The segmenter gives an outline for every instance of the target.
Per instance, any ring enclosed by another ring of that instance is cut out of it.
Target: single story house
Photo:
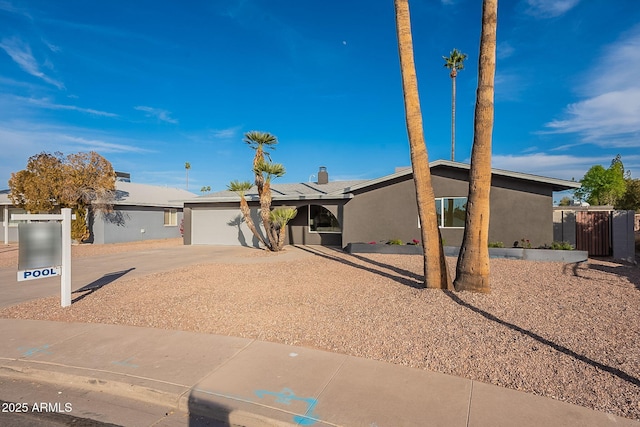
[[[128,242],[153,239],[176,238],[181,237],[182,209],[183,205],[180,200],[196,197],[195,193],[180,189],[136,183],[131,183],[127,177],[124,181],[120,179],[116,181],[116,195],[112,212],[108,213],[94,212],[89,217],[89,224],[90,236],[87,242],[96,244]],[[5,243],[18,241],[17,221],[11,221],[11,214],[18,213],[25,213],[24,209],[13,207],[8,196],[9,190],[0,191],[0,220]]]
[[[398,169],[395,173],[372,180],[348,181],[329,181],[326,168],[320,168],[317,182],[286,184],[272,183],[272,208],[283,206],[298,208],[298,214],[288,225],[289,244],[344,246],[350,243],[367,242],[384,242],[397,238],[405,242],[421,239],[413,177],[411,168]],[[529,240],[533,247],[553,242],[553,192],[577,188],[581,185],[577,182],[497,169],[492,169],[490,236],[490,242],[503,242],[508,248],[521,239]],[[184,244],[239,245],[258,247],[258,241],[244,223],[239,207],[239,197],[227,190],[184,201]],[[462,241],[468,190],[469,164],[439,160],[430,163],[432,178],[441,233],[446,245],[459,246]],[[255,224],[259,224],[259,201],[254,187],[246,195]]]

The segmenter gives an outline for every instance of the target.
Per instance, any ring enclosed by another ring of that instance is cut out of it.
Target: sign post
[[[61,285],[61,307],[67,307],[71,305],[71,223],[72,217],[70,208],[64,208],[61,210],[62,214],[62,262]]]
[[[43,224],[19,224],[24,227],[23,241],[20,243],[20,227],[19,231],[19,246],[24,246],[19,249],[19,262],[18,281],[29,280],[59,275],[61,279],[61,307],[67,307],[71,305],[71,220],[75,219],[70,208],[63,208],[60,214],[13,214],[10,219],[15,220],[54,221],[61,221],[61,228],[57,229],[57,237],[50,227],[37,228],[28,226],[45,225]],[[56,239],[60,247],[54,247]]]

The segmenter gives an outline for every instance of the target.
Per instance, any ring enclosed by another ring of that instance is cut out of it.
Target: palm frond
[[[287,223],[296,217],[297,213],[297,209],[293,208],[279,208],[270,212],[270,219],[273,224],[276,228],[280,228],[284,227]]]
[[[251,183],[247,181],[241,181],[235,180],[230,182],[230,183],[227,187],[228,190],[234,192],[239,195],[242,196],[252,187]]]
[[[258,149],[258,148],[263,149],[267,147],[271,149],[275,149],[274,145],[278,143],[277,138],[273,135],[267,132],[255,131],[250,131],[245,134],[243,141],[248,144],[251,148]]]

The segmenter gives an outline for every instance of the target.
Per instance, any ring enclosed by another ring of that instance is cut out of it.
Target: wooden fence
[[[588,251],[589,256],[610,256],[612,252],[611,229],[611,221],[612,213],[609,211],[578,211],[576,214],[576,250]]]

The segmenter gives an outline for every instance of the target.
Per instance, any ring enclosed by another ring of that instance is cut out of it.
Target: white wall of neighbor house
[[[259,241],[248,228],[238,207],[230,208],[192,207],[191,212],[191,244],[247,246],[255,247],[259,247]],[[262,230],[261,223],[257,208],[251,208],[251,214],[254,224]]]
[[[2,205],[0,208],[0,227],[2,227],[2,232],[4,244],[7,244],[18,241],[18,223],[23,221],[11,221],[11,214],[23,214],[27,212],[24,209],[11,207],[8,205]]]
[[[2,208],[2,219],[3,235],[4,245],[9,244],[8,221],[8,207],[9,206],[5,205]]]

